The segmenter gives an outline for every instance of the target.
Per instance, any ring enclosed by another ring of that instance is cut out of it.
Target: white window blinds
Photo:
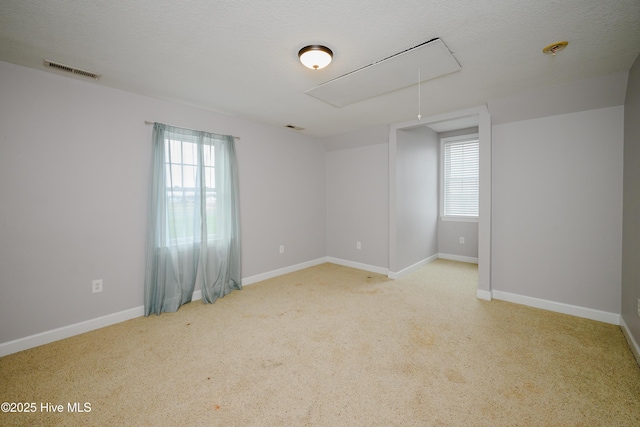
[[[479,144],[477,136],[471,136],[463,139],[459,137],[442,139],[443,159],[443,216],[469,217],[478,217],[479,173]]]

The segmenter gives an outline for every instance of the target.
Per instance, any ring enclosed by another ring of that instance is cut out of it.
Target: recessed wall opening
[[[467,262],[478,262],[478,280],[477,297],[491,300],[490,271],[491,175],[491,137],[490,116],[485,106],[475,109],[396,124],[390,127],[389,143],[389,197],[389,278],[398,278],[440,257]],[[459,136],[477,134],[479,158],[479,184],[478,215],[475,220],[469,218],[457,219],[443,216],[441,208],[441,138],[457,138]]]

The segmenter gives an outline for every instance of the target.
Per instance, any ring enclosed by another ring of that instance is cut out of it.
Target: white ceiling
[[[315,136],[329,136],[362,128],[416,119],[418,112],[417,85],[337,108],[304,93],[313,87],[437,37],[447,45],[463,69],[421,84],[421,113],[423,117],[483,105],[490,101],[580,80],[629,71],[640,50],[640,0],[539,0],[535,1],[491,0],[323,0],[197,0],[187,1],[165,0],[31,0],[0,0],[0,60],[40,69],[46,59],[102,74],[97,84],[188,104],[274,126],[295,125],[306,129],[302,133]],[[334,51],[334,61],[328,68],[316,71],[304,68],[297,60],[297,50],[309,44],[324,44]],[[546,44],[567,39],[569,46],[554,57],[541,53]]]

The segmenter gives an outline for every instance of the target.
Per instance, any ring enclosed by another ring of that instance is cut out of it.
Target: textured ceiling
[[[329,136],[361,128],[416,119],[418,111],[417,85],[338,108],[307,95],[305,91],[337,77],[439,36],[462,66],[460,71],[422,83],[421,111],[422,117],[482,105],[488,101],[578,80],[628,71],[640,51],[640,0],[540,0],[533,2],[515,2],[511,0],[412,0],[393,2],[386,0],[263,0],[197,0],[178,2],[174,0],[121,0],[110,2],[99,0],[0,0],[0,60],[44,70],[44,58],[102,74],[96,84],[181,102],[275,126],[294,125],[307,129],[301,132],[316,136]],[[334,51],[334,61],[329,67],[314,72],[299,64],[296,53],[302,46],[318,43],[327,45]],[[570,45],[555,57],[540,53],[545,45],[567,39]]]

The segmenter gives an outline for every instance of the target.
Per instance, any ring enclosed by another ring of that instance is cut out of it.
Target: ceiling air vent
[[[48,67],[53,68],[57,70],[73,74],[80,76],[91,78],[97,80],[102,76],[96,73],[80,69],[66,65],[58,63],[53,62],[45,59],[43,64]]]

